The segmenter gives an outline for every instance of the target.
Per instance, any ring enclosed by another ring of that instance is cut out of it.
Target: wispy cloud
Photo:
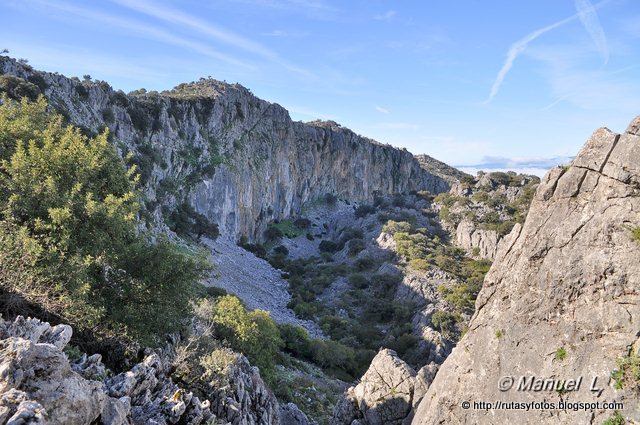
[[[593,40],[598,50],[602,56],[605,64],[609,61],[609,51],[606,37],[603,29],[600,23],[595,7],[591,4],[589,0],[575,0],[575,6],[580,20],[587,31]]]
[[[54,2],[46,0],[32,0],[32,3],[44,7],[48,7],[72,14],[102,24],[107,27],[112,28],[120,28],[149,39],[189,49],[206,56],[234,65],[254,70],[254,66],[246,62],[211,48],[205,44],[177,36],[159,28],[142,23],[138,21],[127,19],[104,13],[98,12],[88,9],[74,6],[60,2]]]
[[[545,64],[544,71],[549,81],[552,93],[556,100],[541,109],[548,110],[565,101],[583,110],[597,110],[630,111],[637,110],[640,96],[640,84],[635,76],[640,64],[634,64],[615,70],[610,70],[606,68],[593,68],[589,59],[592,53],[589,49],[566,45],[557,45],[553,46],[539,46],[533,47],[526,52],[528,56]]]
[[[486,156],[482,158],[481,162],[476,164],[454,165],[454,167],[471,174],[475,174],[479,171],[515,171],[527,174],[533,174],[541,177],[550,169],[556,166],[569,163],[574,158],[569,156],[561,156],[546,158],[505,157],[495,156]]]
[[[375,110],[381,113],[385,114],[389,114],[391,112],[387,109],[379,106],[375,106]]]
[[[298,31],[292,31],[276,29],[276,30],[271,31],[261,34],[268,37],[296,38],[301,38],[306,37],[310,34],[308,32]]]
[[[393,19],[397,14],[398,13],[394,10],[390,10],[386,12],[385,13],[376,15],[374,18],[375,20],[384,21],[389,21]]]
[[[491,156],[484,156],[480,162],[480,163],[468,165],[460,165],[466,167],[471,167],[492,169],[499,168],[550,168],[560,164],[565,164],[571,161],[574,157],[566,156],[559,156],[547,158],[535,157],[513,157]]]
[[[212,39],[242,50],[252,53],[278,64],[290,71],[310,77],[315,76],[309,71],[301,68],[289,63],[283,59],[276,53],[270,49],[252,40],[248,39],[230,31],[173,8],[164,7],[144,0],[110,0],[124,7],[161,20],[167,22],[180,25],[189,29],[200,33]]]
[[[489,103],[494,99],[502,85],[506,76],[511,69],[516,58],[526,49],[528,44],[542,35],[575,19],[577,16],[573,16],[562,20],[537,30],[529,34],[523,38],[515,42],[508,51],[506,59],[502,67],[499,71],[493,84],[488,98],[484,103]]]
[[[579,18],[592,36],[593,37],[592,31],[598,34],[598,26],[603,35],[595,34],[598,37],[605,37],[595,13],[596,8],[608,3],[611,0],[605,0],[594,6],[586,0],[575,0],[578,13],[566,18],[534,31],[512,44],[507,53],[506,59],[502,67],[499,71],[492,85],[489,96],[484,103],[488,104],[494,99],[501,87],[516,58],[523,52],[531,42],[548,32]],[[598,42],[602,42],[602,38]],[[595,15],[595,22],[593,18]]]

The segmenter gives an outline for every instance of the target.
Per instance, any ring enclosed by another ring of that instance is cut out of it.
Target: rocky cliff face
[[[260,239],[267,222],[297,214],[304,203],[330,193],[353,201],[370,199],[375,192],[389,193],[425,190],[437,193],[447,190],[449,186],[443,179],[425,171],[408,151],[394,148],[357,135],[333,122],[294,123],[285,108],[256,98],[243,86],[210,80],[179,86],[170,92],[129,95],[113,90],[107,83],[73,80],[57,74],[38,72],[9,58],[0,56],[0,72],[5,84],[23,87],[26,93],[43,93],[50,103],[73,123],[93,133],[110,128],[113,142],[141,168],[147,210],[159,221],[187,204],[218,226],[222,235],[234,240],[244,234],[251,240]]]
[[[632,359],[638,354],[640,325],[640,245],[631,231],[640,225],[640,116],[621,136],[603,128],[596,131],[569,167],[551,169],[538,188],[524,225],[517,224],[501,246],[476,303],[476,312],[470,323],[468,332],[444,363],[420,405],[413,424],[487,423],[574,424],[601,423],[614,413],[601,404],[616,401],[624,403],[624,408],[615,407],[625,419],[640,420],[640,407],[633,378],[622,382],[622,389],[615,390],[611,377],[614,370],[620,370],[620,358]],[[504,402],[573,403],[601,403],[596,409],[536,409],[524,410],[478,406],[474,402]],[[536,385],[527,385],[531,377],[559,381],[546,389],[535,391]],[[583,379],[577,390],[569,379]],[[595,377],[597,392],[589,389]]]

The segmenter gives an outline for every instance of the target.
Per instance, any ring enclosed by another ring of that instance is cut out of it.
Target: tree
[[[155,337],[178,328],[187,313],[194,284],[210,270],[210,265],[203,255],[185,253],[162,237],[155,245],[137,232],[139,203],[135,186],[138,180],[134,167],[128,169],[108,140],[107,130],[94,138],[85,137],[78,128],[63,125],[61,116],[47,113],[47,105],[42,97],[34,103],[4,99],[0,109],[0,225],[8,232],[5,247],[15,246],[24,251],[30,265],[24,272],[38,277],[30,280],[38,283],[28,294],[20,286],[8,288],[32,300],[53,299],[58,300],[52,313],[84,329],[109,328],[122,330],[141,341],[151,344]]]

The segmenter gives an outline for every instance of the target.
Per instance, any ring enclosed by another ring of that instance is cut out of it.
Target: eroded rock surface
[[[272,392],[263,382],[257,368],[251,366],[244,356],[238,355],[236,363],[231,366],[226,381],[228,385],[210,390],[208,399],[202,400],[174,383],[170,376],[172,368],[170,360],[157,353],[151,354],[129,371],[110,377],[99,355],[84,356],[71,364],[63,350],[71,336],[71,327],[64,325],[51,326],[36,319],[19,317],[11,323],[0,318],[0,425],[44,424],[55,425],[86,425],[90,424],[119,425],[177,424],[194,425],[209,423],[225,423],[249,425],[308,424],[306,416],[293,405],[280,406]],[[280,414],[287,420],[281,422]]]
[[[383,349],[374,358],[368,370],[362,378],[359,384],[348,389],[345,396],[338,402],[334,410],[334,424],[366,425],[387,425],[402,424],[411,419],[412,411],[421,399],[433,379],[437,368],[434,363],[424,367],[417,372],[406,363],[399,358],[393,350]]]
[[[444,363],[420,405],[413,424],[502,424],[506,423],[539,424],[573,423],[580,424],[602,423],[612,414],[612,410],[549,410],[462,409],[463,401],[522,402],[623,402],[622,417],[640,421],[640,408],[637,395],[630,388],[615,390],[610,379],[618,359],[638,350],[637,342],[640,329],[640,245],[630,230],[640,226],[640,143],[639,116],[621,136],[603,128],[596,131],[569,167],[552,169],[539,186],[524,225],[516,225],[501,247],[477,300],[475,314],[469,325],[470,329]],[[515,391],[522,376],[561,379],[583,378],[583,384],[578,391]],[[500,392],[499,383],[502,377],[514,377],[514,388]],[[590,391],[590,382],[597,377],[600,391]]]

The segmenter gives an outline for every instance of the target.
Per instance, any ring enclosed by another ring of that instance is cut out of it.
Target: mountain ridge
[[[222,237],[236,239],[243,235],[250,241],[259,241],[269,222],[297,215],[304,203],[320,198],[327,193],[352,201],[370,200],[375,193],[386,194],[424,190],[436,193],[448,190],[449,182],[423,169],[410,152],[372,141],[332,122],[306,124],[292,121],[286,110],[279,105],[261,100],[240,85],[204,79],[161,93],[136,91],[129,95],[113,90],[107,83],[75,80],[56,74],[35,71],[30,66],[0,55],[0,72],[5,79],[20,79],[11,83],[34,95],[43,93],[51,105],[71,123],[93,134],[109,127],[111,138],[123,156],[131,155],[140,170],[147,214],[162,224],[172,212],[182,213],[183,203],[219,227]]]

